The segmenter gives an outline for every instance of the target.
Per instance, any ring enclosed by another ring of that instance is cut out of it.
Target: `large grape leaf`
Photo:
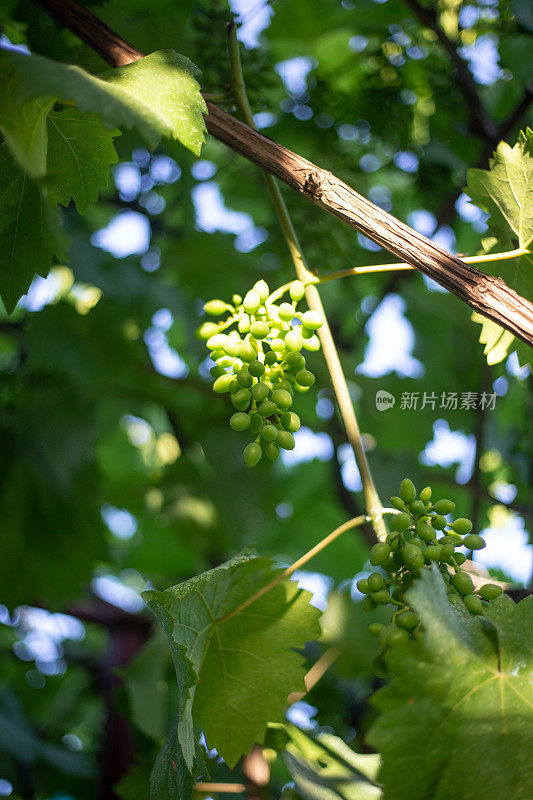
[[[46,275],[51,265],[53,255],[61,256],[63,250],[57,213],[47,199],[41,187],[24,172],[17,167],[5,145],[0,146],[0,183],[2,190],[0,197],[0,294],[8,314],[12,312],[21,296],[26,292],[35,274]]]
[[[191,710],[194,722],[203,728],[209,747],[215,747],[231,768],[257,742],[262,741],[268,721],[281,721],[289,692],[304,689],[304,660],[295,650],[320,635],[318,620],[320,612],[309,604],[310,595],[289,581],[282,581],[244,610],[223,621],[219,621],[276,576],[269,559],[259,557],[248,551],[217,568],[162,592],[148,591],[142,595],[162,623],[168,636],[178,678],[183,683],[180,692],[181,715],[178,737],[183,747],[190,748],[191,733],[186,723]],[[182,678],[192,670],[196,676],[195,687]]]
[[[312,738],[294,726],[287,724],[286,729],[289,739],[283,757],[295,784],[296,793],[306,800],[379,800],[382,796],[382,790],[376,781],[381,765],[381,758],[379,754],[360,754],[355,752],[340,738],[330,733],[322,732]]]
[[[393,666],[398,678],[375,695],[374,702],[381,714],[369,733],[369,740],[384,756],[381,777],[387,800],[471,800],[490,797],[511,797],[515,800],[525,800],[533,796],[533,771],[531,763],[533,748],[533,597],[529,596],[517,605],[505,595],[490,604],[483,617],[471,617],[449,604],[440,573],[427,571],[406,596],[420,616],[425,629],[423,643],[418,646],[410,645],[394,657]]]
[[[207,111],[196,78],[200,71],[188,59],[172,50],[163,50],[151,54],[131,64],[111,70],[97,77],[76,66],[56,62],[38,55],[28,56],[12,52],[4,56],[17,72],[20,97],[25,100],[43,95],[53,95],[61,100],[74,102],[81,111],[97,113],[108,128],[136,127],[151,147],[156,147],[162,136],[177,139],[198,156],[204,139],[205,124],[202,115]]]
[[[48,177],[47,186],[49,199],[67,207],[72,197],[80,214],[85,213],[90,204],[98,199],[98,189],[107,187],[109,166],[118,161],[111,134],[96,115],[83,113],[74,108],[69,108],[58,112],[52,111],[48,116]]]
[[[4,136],[6,143],[19,166],[28,173],[29,177],[36,178],[44,176],[46,172],[47,152],[47,115],[53,105],[53,97],[41,97],[21,103],[18,92],[18,83],[15,69],[6,62],[4,57],[0,55],[0,129]]]
[[[484,245],[486,252],[504,251],[517,247],[527,250],[533,241],[533,131],[529,128],[524,132],[520,132],[517,143],[512,148],[504,142],[500,142],[489,165],[489,170],[469,169],[467,175],[467,184],[464,190],[475,204],[489,212],[488,226],[494,238],[489,239],[490,246]],[[522,364],[530,362],[531,350],[524,344],[516,340],[495,323],[474,312],[472,320],[483,325],[479,341],[485,345],[485,353],[489,364],[495,364],[502,360],[514,349],[518,349],[519,359]],[[503,278],[507,284],[528,300],[533,300],[533,253],[510,259],[483,263],[482,269],[488,273]]]

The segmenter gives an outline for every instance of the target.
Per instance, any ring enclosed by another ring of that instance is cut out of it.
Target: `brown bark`
[[[461,261],[360,195],[353,189],[330,173],[246,125],[208,101],[208,115],[206,122],[208,132],[238,153],[282,180],[316,205],[348,224],[436,281],[481,314],[494,321],[533,347],[533,304],[513,291],[501,279],[488,275]],[[142,54],[74,0],[34,0],[59,22],[70,29],[112,65],[120,66],[139,59]]]

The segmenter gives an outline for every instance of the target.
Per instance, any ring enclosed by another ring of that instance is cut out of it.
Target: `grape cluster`
[[[277,459],[281,448],[291,451],[295,444],[293,435],[300,427],[300,418],[290,410],[295,392],[306,392],[315,382],[314,375],[307,369],[302,350],[318,351],[320,344],[316,331],[323,325],[318,313],[310,310],[302,312],[296,310],[297,303],[303,298],[305,290],[301,281],[294,281],[287,288],[291,301],[278,304],[273,301],[282,291],[275,292],[271,297],[268,285],[260,279],[243,298],[234,294],[231,304],[218,299],[207,302],[203,308],[208,315],[226,317],[217,323],[205,322],[198,330],[199,337],[205,340],[215,365],[210,369],[214,379],[213,390],[218,393],[229,393],[236,411],[230,419],[230,427],[237,431],[249,430],[255,438],[244,448],[244,460],[248,467],[256,466],[264,453],[271,462]]]
[[[383,652],[397,644],[408,642],[411,637],[418,638],[422,632],[420,620],[405,598],[405,593],[420,574],[420,570],[434,563],[438,565],[445,583],[448,599],[452,604],[461,603],[473,615],[481,614],[486,603],[500,595],[503,591],[498,585],[488,583],[476,590],[468,573],[460,568],[466,560],[464,553],[456,552],[456,548],[463,546],[473,551],[485,548],[485,542],[480,536],[471,533],[472,522],[464,517],[450,522],[445,518],[455,510],[455,504],[446,498],[431,503],[432,492],[430,487],[423,488],[418,497],[412,480],[405,479],[400,483],[399,496],[391,497],[391,503],[399,513],[393,516],[390,523],[391,532],[386,541],[375,544],[370,551],[370,564],[381,569],[356,582],[358,588],[364,595],[363,608],[370,611],[380,605],[392,604],[395,608],[390,624],[374,623],[369,626],[370,632],[378,638],[382,653],[375,662],[376,671],[383,670]]]

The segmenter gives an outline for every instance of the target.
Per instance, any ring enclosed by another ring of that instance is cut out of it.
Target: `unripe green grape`
[[[448,531],[446,535],[449,537],[450,542],[454,542],[455,546],[459,546],[462,542],[462,537],[458,534],[453,531]]]
[[[469,594],[463,598],[463,602],[467,609],[473,614],[481,614],[483,609],[482,601],[477,595],[473,594]]]
[[[429,502],[431,499],[432,491],[430,487],[425,487],[420,493],[420,500],[425,503]]]
[[[488,601],[492,600],[501,595],[503,591],[501,587],[495,584],[488,583],[482,586],[481,586],[478,592],[482,599]]]
[[[261,279],[254,284],[253,289],[259,297],[262,303],[268,298],[270,292],[268,285],[265,281]]]
[[[414,485],[410,479],[406,478],[401,481],[399,490],[399,494],[402,500],[406,503],[411,503],[415,500],[416,496],[416,490]]]
[[[241,386],[236,379],[235,377],[234,380],[230,383],[229,390],[233,395],[242,388]]]
[[[268,424],[263,427],[261,434],[262,438],[267,442],[273,442],[277,438],[278,434],[278,429],[274,425]]]
[[[265,360],[264,358],[265,363],[267,366],[271,366],[277,362],[277,357],[276,353],[271,350],[265,354]]]
[[[228,356],[235,357],[239,356],[240,352],[241,340],[239,339],[228,339],[226,343],[224,344],[223,348],[225,352]]]
[[[251,402],[251,392],[247,389],[241,389],[232,396],[232,401],[236,408],[240,410],[246,410],[249,406]]]
[[[288,303],[282,303],[278,309],[278,315],[282,321],[290,322],[295,316],[295,311],[292,305]]]
[[[267,323],[263,321],[256,321],[251,324],[250,329],[250,333],[255,339],[260,340],[266,338],[269,334],[269,327]]]
[[[465,563],[466,559],[466,555],[462,553],[454,553],[454,558],[455,560],[457,565],[460,566]]]
[[[274,338],[270,343],[271,348],[277,355],[283,353],[285,349],[285,343],[283,339],[279,338]]]
[[[301,368],[305,365],[305,360],[301,353],[294,351],[292,351],[287,354],[285,361],[290,370],[297,370]]]
[[[255,435],[259,434],[262,429],[264,424],[264,420],[262,416],[258,413],[254,413],[250,415],[250,431]]]
[[[302,369],[297,372],[295,376],[296,382],[301,386],[308,388],[314,384],[315,380],[313,373],[306,369]]]
[[[386,605],[390,603],[390,595],[387,589],[384,588],[377,591],[371,593],[371,597],[377,605]]]
[[[207,340],[207,347],[211,350],[216,350],[219,348],[223,350],[224,345],[228,340],[227,334],[216,333]]]
[[[292,283],[289,289],[289,293],[291,297],[291,299],[297,302],[303,298],[305,293],[305,288],[302,282],[296,280],[292,282]]]
[[[225,370],[222,366],[218,365],[214,365],[216,366],[211,367],[210,372],[211,376],[215,379],[221,376],[222,375],[226,374]]]
[[[276,404],[269,400],[263,400],[258,407],[258,412],[261,416],[265,418],[270,416],[276,412],[277,408]]]
[[[378,573],[371,573],[368,578],[368,585],[371,592],[375,592],[380,590],[384,585],[384,581],[382,576]]]
[[[370,624],[368,629],[371,634],[372,635],[378,637],[380,634],[383,628],[385,627],[383,623],[377,622]]]
[[[237,324],[238,330],[241,333],[247,333],[250,328],[250,319],[248,315],[244,315],[240,317]]]
[[[242,296],[238,294],[233,294],[232,298],[232,302],[234,306],[238,306],[243,303],[242,302]]]
[[[244,388],[248,389],[252,387],[253,383],[253,378],[249,372],[246,368],[242,368],[237,374],[237,380],[240,385]]]
[[[211,322],[205,322],[197,329],[196,333],[199,339],[206,340],[217,334],[219,330],[218,324]]]
[[[271,399],[274,404],[283,411],[289,408],[292,403],[292,396],[287,390],[283,389],[276,389],[271,393]]]
[[[386,561],[381,564],[381,568],[387,572],[392,573],[396,571],[397,570],[397,566],[392,556],[390,556]]]
[[[216,379],[213,385],[213,390],[217,393],[221,393],[228,392],[231,384],[234,379],[233,374],[225,374]]]
[[[391,497],[391,502],[392,506],[398,510],[403,511],[405,511],[405,505],[403,501],[400,497],[394,496]]]
[[[409,514],[405,513],[400,513],[393,516],[390,522],[390,526],[392,530],[400,532],[404,531],[410,526],[411,522],[411,518]]]
[[[248,368],[249,373],[254,377],[258,378],[262,376],[265,372],[265,368],[263,364],[259,360],[255,360],[250,362]]]
[[[308,338],[303,337],[303,348],[309,351],[313,352],[317,352],[320,348],[320,341],[317,335],[313,335]]]
[[[370,591],[367,578],[361,578],[356,582],[356,586],[359,591],[363,594],[368,594]]]
[[[415,501],[410,504],[410,511],[413,517],[420,517],[424,515],[425,511],[425,505],[420,501]]]
[[[452,544],[455,546],[461,542],[461,541],[460,537],[458,542],[452,535],[446,534],[439,539],[439,544],[441,545]]]
[[[250,425],[250,417],[248,414],[241,412],[236,412],[230,419],[230,426],[233,430],[238,431],[243,431],[247,429]]]
[[[474,589],[473,583],[470,577],[467,573],[462,571],[458,571],[452,576],[451,581],[454,588],[463,596],[473,593]]]
[[[370,596],[366,596],[363,600],[361,604],[362,608],[366,611],[370,611],[374,610],[377,606],[375,602]]]
[[[258,382],[252,386],[251,391],[252,397],[258,404],[265,400],[268,396],[270,392],[269,388],[266,384],[262,382]]]
[[[456,593],[454,594],[450,594],[448,597],[449,602],[453,605],[461,601],[463,599]]]
[[[293,412],[288,411],[281,414],[281,423],[284,428],[292,433],[297,432],[300,428],[301,423],[298,415]]]
[[[409,635],[406,630],[396,628],[390,632],[386,640],[386,644],[388,648],[393,647],[407,643],[409,640]]]
[[[463,536],[470,533],[472,527],[472,523],[469,519],[463,518],[458,518],[452,523],[450,527],[457,533]]]
[[[234,362],[235,364],[235,360],[231,357],[224,354],[223,353],[222,357],[214,359],[217,363],[220,366],[224,368],[231,367],[233,367]]]
[[[243,302],[243,306],[245,311],[249,314],[254,314],[257,310],[261,304],[261,299],[258,294],[254,290],[250,290],[246,295]]]
[[[224,313],[228,310],[230,310],[230,306],[222,300],[215,299],[207,302],[204,305],[204,312],[210,315],[215,316],[219,316]]]
[[[289,381],[285,380],[281,381],[279,381],[275,387],[277,389],[283,389],[291,394],[291,398],[293,395],[293,389]]]
[[[455,508],[455,504],[453,501],[446,499],[441,499],[436,502],[433,507],[437,514],[445,516],[453,512]]]
[[[287,333],[284,340],[286,348],[290,351],[298,352],[302,349],[303,345],[303,339],[301,335],[298,330],[293,329]]]
[[[431,523],[435,530],[442,530],[446,527],[447,523],[444,517],[440,515],[436,515],[431,517]]]
[[[379,566],[389,559],[391,551],[388,543],[384,542],[378,542],[371,548],[369,557],[370,563],[374,566]]]
[[[374,658],[371,663],[371,667],[374,674],[378,677],[384,678],[388,676],[389,674],[386,662],[382,654],[380,654]]]
[[[316,330],[322,326],[323,322],[319,313],[313,310],[309,310],[304,313],[301,318],[303,326],[311,330]]]
[[[284,430],[278,430],[277,440],[277,444],[282,448],[288,450],[294,449],[295,445],[295,441],[293,436],[291,432]]]
[[[441,546],[441,558],[442,560],[446,560],[454,555],[454,545],[452,544],[445,544]]]
[[[389,625],[383,627],[379,634],[378,638],[378,642],[381,649],[384,650],[387,644],[388,638],[391,633],[396,629],[395,626],[389,624]]]
[[[465,547],[470,550],[479,550],[485,548],[486,544],[482,537],[475,534],[469,534],[463,538],[462,542]]]
[[[279,452],[280,452],[279,448],[276,444],[272,442],[268,442],[264,447],[265,453],[268,459],[273,462],[276,461],[279,456]]]
[[[421,540],[427,543],[431,543],[435,541],[436,535],[434,528],[430,525],[423,521],[419,521],[416,526],[416,532]]]
[[[415,546],[417,546],[421,550],[425,548],[425,546],[422,540],[415,536],[413,536],[409,543]]]
[[[402,558],[407,568],[412,571],[420,569],[424,563],[424,557],[420,549],[414,545],[408,544],[402,548]]]
[[[239,352],[239,356],[242,361],[249,362],[257,360],[257,352],[253,346],[250,341],[245,341],[240,345]]]
[[[210,358],[214,361],[218,361],[227,356],[222,348],[216,348],[218,349],[212,351],[210,355]]]
[[[409,632],[413,630],[418,626],[419,622],[418,616],[414,612],[410,611],[404,611],[396,617],[396,625],[401,628]]]
[[[257,464],[261,458],[262,454],[262,450],[259,444],[255,442],[252,442],[245,447],[244,452],[244,460],[247,466],[251,468]]]

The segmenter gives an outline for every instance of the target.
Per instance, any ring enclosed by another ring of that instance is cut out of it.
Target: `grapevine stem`
[[[275,178],[269,173],[263,172],[298,278],[305,286],[305,295],[309,308],[317,312],[324,322],[317,332],[319,337],[349,442],[353,449],[356,462],[361,478],[366,508],[370,517],[377,539],[384,541],[388,535],[382,513],[382,505],[374,483],[364,449],[357,420],[336,347],[320,297],[315,285],[317,278],[307,267],[299,241],[290,216]],[[229,23],[228,28],[228,41],[231,75],[231,83],[237,105],[246,123],[251,127],[255,127],[252,113],[248,100],[244,83],[235,23]]]
[[[336,279],[362,274],[401,270],[410,270],[414,269],[411,265],[402,262],[349,268],[318,277],[313,275],[312,282],[320,284],[326,283]],[[464,262],[474,264],[511,259],[520,257],[529,253],[527,249],[519,248],[511,251],[481,255],[461,257]]]
[[[368,520],[367,515],[361,515],[342,524],[291,565],[234,609],[215,621],[217,624],[221,623],[242,612],[258,599],[263,596],[279,583],[289,577],[297,570],[305,564],[346,531],[359,526]]]
[[[304,698],[319,681],[336,660],[342,652],[340,646],[334,645],[325,651],[304,676],[305,692],[293,692],[288,695],[288,705],[290,706]]]

